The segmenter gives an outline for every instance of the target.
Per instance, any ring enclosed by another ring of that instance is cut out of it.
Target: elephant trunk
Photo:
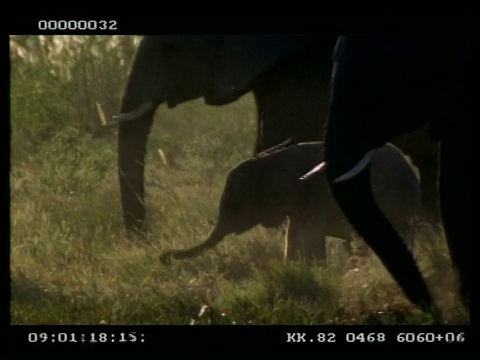
[[[141,75],[142,64],[146,61],[140,52],[135,61],[132,71],[122,102],[121,113],[113,118],[111,122],[118,124],[118,162],[119,180],[122,208],[125,227],[129,232],[142,233],[145,229],[144,181],[144,164],[147,141],[155,110],[160,100],[152,101],[149,95],[150,89],[145,85]]]
[[[118,161],[120,190],[124,222],[127,230],[137,232],[144,230],[145,222],[144,187],[144,162],[148,135],[153,118],[153,111],[150,111],[134,121],[128,121],[119,123],[118,143]]]
[[[390,138],[399,133],[399,129],[394,126],[388,121],[373,121],[372,119],[382,118],[383,105],[378,99],[369,97],[373,91],[369,86],[372,82],[384,86],[384,79],[378,78],[369,79],[366,74],[372,75],[369,65],[370,53],[356,43],[362,40],[340,38],[335,52],[330,103],[330,112],[325,134],[325,154],[327,182],[334,198],[346,218],[357,232],[373,250],[411,301],[435,316],[438,315],[424,280],[411,253],[400,236],[378,206],[375,200],[370,179],[369,153],[376,148],[383,146]],[[411,129],[418,127],[415,118],[402,129]],[[346,53],[353,53],[358,60],[355,64],[346,57]],[[376,127],[365,129],[365,124],[371,124]]]
[[[224,228],[217,225],[213,230],[205,241],[198,245],[193,247],[182,250],[173,250],[167,251],[160,255],[160,261],[165,265],[170,265],[172,260],[173,259],[182,260],[198,256],[217,245],[221,241],[223,240],[225,236],[229,234]]]
[[[163,88],[151,79],[157,79],[157,73],[147,74],[145,69],[156,69],[150,58],[150,53],[155,50],[155,41],[148,39],[150,41],[142,41],[137,52],[122,102],[120,114],[112,118],[111,124],[118,124],[118,162],[119,180],[122,208],[124,221],[127,232],[142,233],[145,229],[144,181],[144,164],[147,140],[155,111],[159,104],[166,99],[161,90]]]

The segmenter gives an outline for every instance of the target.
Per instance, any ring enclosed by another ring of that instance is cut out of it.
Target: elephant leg
[[[342,246],[347,256],[348,257],[352,256],[352,243],[353,239],[351,238],[347,239],[343,239],[342,244]]]
[[[326,238],[323,230],[324,226],[318,218],[304,214],[290,215],[285,243],[284,261],[290,261],[302,258],[310,265],[316,261],[321,264],[326,262]]]
[[[423,217],[432,224],[437,224],[441,220],[439,199],[438,182],[439,169],[436,155],[432,161],[418,162],[417,167],[419,168],[421,179],[420,183],[422,198]]]
[[[118,144],[118,156],[119,178],[120,190],[124,221],[127,231],[137,233],[142,233],[145,229],[146,222],[144,196],[144,163],[146,151],[146,147],[149,131],[153,120],[154,110],[150,110],[140,117],[136,119],[119,123]]]
[[[422,218],[431,224],[435,224],[441,222],[438,188],[438,179],[439,147],[438,142],[429,139],[429,129],[426,125],[417,130],[397,137],[392,142],[411,158],[412,163],[417,167],[420,175],[421,200],[422,206]]]
[[[440,182],[439,184],[441,213],[450,254],[451,260],[458,272],[460,283],[460,292],[462,301],[468,309],[470,299],[470,261],[469,257],[471,252],[471,209],[468,202],[471,197],[471,188],[467,172],[471,168],[471,164],[468,159],[468,146],[462,141],[443,141],[441,144],[440,159]]]
[[[347,259],[354,255],[354,243],[357,236],[356,235],[351,227],[346,220],[342,219],[344,218],[340,216],[338,217],[330,217],[325,220],[325,234],[332,236],[338,239],[341,239],[342,247],[344,249]],[[337,212],[336,206],[329,212]]]

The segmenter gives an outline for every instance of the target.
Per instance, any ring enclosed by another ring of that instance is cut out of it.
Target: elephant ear
[[[232,101],[250,90],[252,81],[265,72],[280,61],[301,51],[311,44],[316,37],[312,35],[234,35],[222,36],[222,45],[219,50],[216,63],[216,75],[213,80],[210,97],[207,97],[206,101],[212,104]]]
[[[265,190],[265,194],[270,204],[285,205],[291,204],[297,197],[300,190],[300,184],[297,180],[298,176],[296,176],[295,172],[290,169],[280,166],[277,162],[274,167],[270,167],[263,175],[263,185]]]

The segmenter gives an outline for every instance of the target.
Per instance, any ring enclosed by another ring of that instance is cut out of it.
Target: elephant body
[[[411,35],[352,36],[340,37],[336,47],[330,111],[325,138],[326,173],[328,182],[336,201],[351,224],[377,254],[412,302],[433,314],[437,311],[427,287],[412,255],[375,202],[369,173],[373,170],[368,165],[369,152],[399,136],[403,136],[422,128],[427,129],[432,140],[439,142],[440,152],[438,179],[439,187],[441,216],[453,265],[459,271],[460,291],[464,305],[469,303],[470,285],[469,256],[471,243],[470,186],[467,172],[471,165],[468,155],[471,151],[471,99],[472,39],[468,34],[452,35]],[[368,164],[360,168],[354,164]]]
[[[118,160],[120,191],[124,221],[128,232],[142,233],[146,228],[144,173],[146,145],[155,110],[160,104],[165,103],[170,107],[202,96],[206,104],[219,106],[234,101],[247,92],[253,91],[258,111],[258,134],[255,146],[256,153],[289,138],[299,141],[321,140],[327,114],[331,66],[331,53],[336,40],[335,36],[309,36],[206,35],[182,36],[145,36],[140,43],[122,101],[121,112],[111,123],[119,126],[118,145]]]
[[[242,162],[231,170],[228,174],[219,207],[217,224],[208,239],[198,246],[185,250],[175,250],[162,255],[162,262],[168,263],[171,257],[178,259],[186,258],[197,255],[218,243],[229,234],[240,234],[258,225],[266,227],[279,227],[288,216],[288,228],[286,237],[285,260],[291,260],[300,256],[310,261],[314,259],[324,261],[326,257],[325,244],[325,236],[332,236],[350,241],[354,232],[330,194],[324,173],[319,173],[304,181],[300,180],[300,176],[324,159],[324,142],[308,142],[304,143],[281,145],[261,153],[252,158]],[[421,194],[418,177],[412,166],[400,150],[391,144],[387,144],[375,151],[372,161],[372,182],[376,201],[399,232],[411,239],[414,221],[420,215],[421,203]]]
[[[118,162],[120,190],[124,221],[129,233],[142,233],[146,228],[144,175],[146,144],[156,108],[164,102],[170,107],[202,96],[206,104],[219,106],[234,101],[249,91],[253,92],[258,112],[257,135],[254,152],[259,152],[290,138],[297,142],[304,141],[320,141],[324,139],[324,130],[328,112],[333,50],[337,36],[307,35],[176,35],[172,36],[145,36],[140,43],[122,101],[121,112],[111,123],[119,126],[118,145]],[[420,169],[424,206],[427,212],[433,214],[437,213],[436,170],[438,148],[421,133],[399,139],[401,149],[411,157],[413,162]],[[420,142],[426,144],[421,150],[415,145]]]

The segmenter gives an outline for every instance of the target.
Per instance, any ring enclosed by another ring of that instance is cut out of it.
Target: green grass
[[[73,72],[73,77],[56,75],[58,87],[47,81],[50,73],[43,63],[12,52],[12,160],[10,176],[11,192],[11,320],[13,324],[368,324],[429,324],[431,319],[411,305],[375,256],[347,259],[338,239],[329,239],[329,264],[327,268],[309,267],[302,262],[283,263],[283,231],[258,228],[240,236],[230,236],[215,249],[191,261],[176,261],[170,266],[162,266],[157,256],[166,249],[191,246],[203,240],[211,230],[227,170],[250,155],[254,145],[256,112],[252,95],[246,95],[236,103],[221,107],[207,107],[201,100],[189,102],[173,110],[159,107],[148,146],[146,177],[147,187],[147,209],[152,232],[146,241],[130,241],[125,235],[122,222],[116,173],[116,130],[102,130],[94,102],[105,104],[114,99],[111,112],[117,109],[127,74],[124,65],[111,59],[107,40],[103,36],[84,40],[85,69],[78,71],[82,63],[70,46],[71,54],[60,54],[61,64],[47,57],[50,69],[59,69],[58,74]],[[423,272],[449,323],[468,323],[468,318],[456,296],[456,283],[443,236],[428,227],[419,232],[415,252]],[[37,54],[40,42],[28,38],[23,48],[30,54]],[[38,89],[37,96],[26,96],[26,89]],[[83,95],[72,102],[70,95],[74,90]],[[130,64],[131,53],[124,52],[124,63]],[[109,88],[109,78],[122,77]],[[159,157],[158,148],[166,155],[167,164]],[[112,70],[105,70],[106,59]]]

